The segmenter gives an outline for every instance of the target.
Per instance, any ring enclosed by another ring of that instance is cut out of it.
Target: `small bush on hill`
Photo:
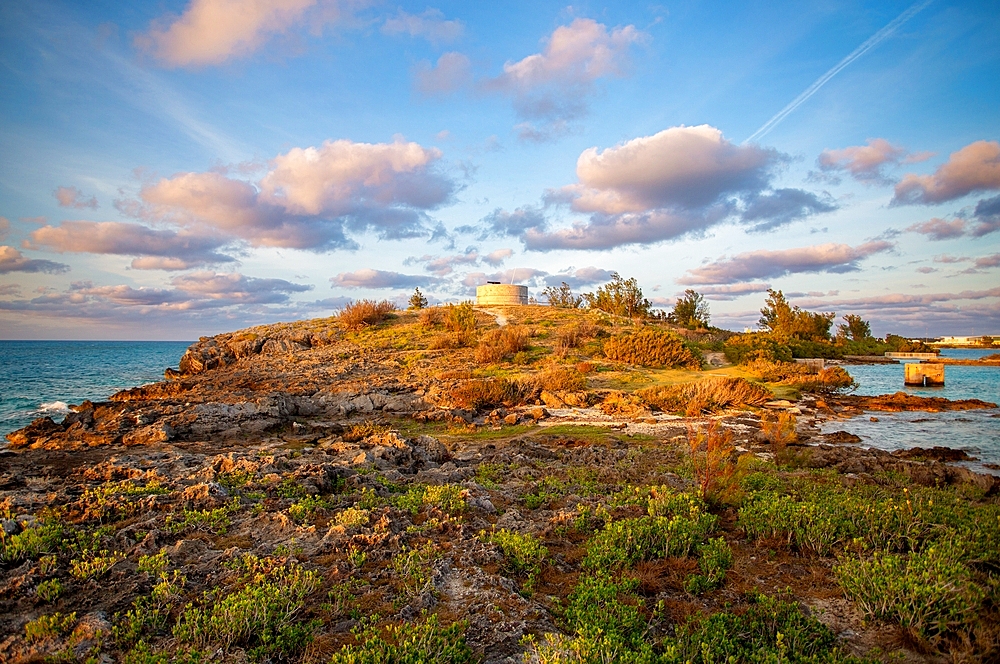
[[[457,305],[449,304],[447,307],[444,321],[445,327],[448,331],[458,333],[471,333],[475,331],[476,327],[476,322],[475,313],[471,302],[466,301]]]
[[[533,386],[529,386],[520,381],[508,379],[473,379],[461,383],[451,391],[450,395],[452,400],[457,406],[474,410],[501,407],[513,407],[523,404],[534,392]]]
[[[723,409],[745,406],[760,406],[773,398],[771,392],[761,385],[741,378],[717,377],[675,386],[660,386],[639,390],[635,394],[649,405],[665,412],[684,412],[692,416],[705,412],[712,412]]]
[[[337,320],[348,330],[356,330],[376,324],[386,318],[389,313],[396,310],[396,306],[388,300],[377,302],[373,300],[363,299],[347,304],[336,316]]]
[[[459,622],[443,627],[435,614],[420,623],[412,624],[390,625],[382,631],[371,625],[357,632],[357,645],[346,645],[332,657],[329,664],[465,664],[475,661],[473,653],[466,643],[464,633],[467,623]]]
[[[481,336],[475,351],[475,359],[477,363],[486,365],[498,363],[511,357],[515,354],[528,348],[529,331],[525,327],[515,326],[508,326],[488,331]]]
[[[671,333],[654,328],[645,328],[639,332],[611,337],[604,343],[604,355],[610,359],[640,366],[659,368],[678,368],[701,369],[702,359],[686,346],[681,338]]]
[[[569,367],[554,367],[538,374],[534,378],[534,384],[538,390],[559,391],[577,391],[586,389],[587,385],[587,380],[577,369]]]

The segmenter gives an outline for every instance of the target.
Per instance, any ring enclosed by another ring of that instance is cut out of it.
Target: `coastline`
[[[391,624],[424,624],[423,610],[463,624],[463,643],[484,662],[513,662],[567,630],[562,612],[586,578],[593,538],[608,537],[615,524],[665,524],[675,498],[690,506],[705,529],[688,549],[642,561],[627,605],[644,606],[643,618],[668,630],[694,616],[752,609],[760,592],[792,600],[787,609],[843,652],[864,655],[886,646],[908,662],[936,661],[924,643],[895,623],[868,620],[846,596],[835,573],[835,553],[856,555],[850,536],[831,531],[817,548],[787,536],[755,534],[747,510],[780,489],[804,501],[808,496],[885,501],[904,494],[991,511],[1000,491],[1000,479],[938,458],[855,447],[821,431],[823,424],[882,410],[984,408],[991,404],[903,396],[866,397],[805,394],[801,399],[685,416],[651,410],[613,386],[640,375],[626,368],[589,373],[590,388],[544,389],[521,405],[462,406],[454,395],[477,380],[470,370],[473,348],[408,350],[392,345],[400,326],[418,326],[414,316],[403,315],[387,327],[347,333],[324,320],[239,331],[195,343],[163,382],[122,390],[105,402],[80,404],[60,423],[44,418],[9,436],[10,448],[1,450],[0,493],[8,535],[52,531],[71,546],[43,545],[35,555],[8,560],[0,570],[0,629],[22,636],[29,622],[54,609],[76,621],[64,632],[33,640],[15,636],[0,644],[0,656],[15,662],[71,649],[82,657],[111,643],[119,654],[147,647],[176,657],[178,644],[197,650],[200,645],[179,627],[186,604],[208,618],[220,587],[232,598],[249,586],[239,570],[250,564],[270,584],[292,572],[307,580],[289,625],[312,625],[309,639],[288,652],[299,661],[329,661],[368,615]],[[155,597],[158,587],[165,594],[161,623],[136,625],[136,637],[121,636],[123,615]],[[706,440],[730,446],[714,489],[697,493],[709,455]],[[728,570],[695,581],[711,541],[731,552]],[[766,424],[782,417],[795,425],[780,447]],[[522,565],[504,542],[545,549]],[[236,662],[259,640],[246,635],[222,660]],[[62,589],[55,600],[42,600],[39,589],[57,581]]]

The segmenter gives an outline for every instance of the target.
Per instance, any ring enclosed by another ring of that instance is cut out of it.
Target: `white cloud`
[[[88,200],[85,194],[76,187],[70,187],[60,186],[55,190],[54,195],[60,206],[78,209],[88,208],[93,209],[98,208],[98,202],[95,196],[91,196]]]
[[[453,41],[461,36],[464,30],[464,23],[459,20],[447,20],[439,9],[429,8],[419,15],[411,14],[400,8],[396,16],[386,19],[381,29],[383,33],[391,35],[402,34],[407,34],[412,37],[422,37],[434,44]]]

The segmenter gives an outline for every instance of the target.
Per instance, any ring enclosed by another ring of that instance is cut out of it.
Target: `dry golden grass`
[[[527,349],[530,333],[526,328],[519,326],[507,326],[502,328],[487,331],[481,336],[475,352],[475,361],[482,365],[496,364],[511,357],[516,353]]]
[[[396,306],[392,302],[385,300],[378,302],[374,300],[363,299],[347,304],[336,316],[337,321],[348,330],[355,330],[376,324],[386,318],[389,313],[396,310]]]
[[[539,390],[558,391],[577,391],[586,389],[587,385],[587,380],[579,371],[574,368],[566,367],[555,367],[540,373],[533,377],[534,383]]]
[[[565,357],[569,350],[577,348],[585,341],[597,337],[601,329],[588,320],[583,320],[574,325],[561,328],[556,332],[556,341],[553,348],[554,353],[560,357]]]
[[[533,386],[525,382],[509,379],[475,379],[464,381],[450,392],[451,399],[459,407],[475,410],[500,407],[513,407],[524,404],[534,393]]]
[[[645,328],[635,333],[615,336],[607,340],[604,345],[604,355],[610,359],[634,365],[656,368],[667,368],[680,367],[697,370],[701,368],[702,360],[687,348],[679,337],[666,331],[654,328]]]
[[[713,412],[727,408],[733,408],[743,406],[760,406],[773,398],[771,392],[761,385],[741,378],[719,377],[675,386],[660,386],[639,390],[635,394],[649,405],[667,412],[683,411],[687,416],[696,416],[704,412]]]
[[[646,416],[650,414],[648,409],[640,397],[622,392],[611,392],[598,407],[604,414],[619,417],[627,417],[632,418]]]

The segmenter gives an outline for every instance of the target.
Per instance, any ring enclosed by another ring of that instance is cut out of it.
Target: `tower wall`
[[[477,305],[524,305],[528,304],[528,286],[518,285],[494,284],[485,284],[477,287]]]

